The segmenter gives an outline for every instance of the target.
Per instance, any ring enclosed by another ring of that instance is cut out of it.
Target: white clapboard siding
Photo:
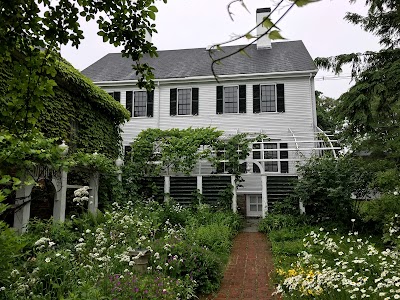
[[[245,80],[239,81],[195,83],[184,82],[177,84],[161,84],[154,89],[154,117],[147,117],[131,118],[122,128],[123,145],[127,145],[143,130],[149,128],[157,128],[164,129],[177,128],[181,129],[191,127],[195,128],[208,126],[232,133],[237,132],[261,132],[272,135],[281,135],[288,132],[288,127],[297,132],[313,134],[314,130],[313,115],[313,88],[310,84],[310,80],[308,76],[304,77],[255,80]],[[285,98],[285,113],[274,112],[253,113],[253,84],[284,84]],[[228,86],[239,85],[246,85],[246,113],[216,114],[216,85]],[[170,116],[170,88],[199,88],[199,112],[197,116]],[[121,104],[126,107],[126,91],[133,91],[138,90],[135,85],[110,88],[106,88],[107,91],[121,91]]]

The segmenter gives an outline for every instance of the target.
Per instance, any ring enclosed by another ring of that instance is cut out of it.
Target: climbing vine
[[[207,128],[168,129],[170,130],[152,129],[148,129],[141,132],[134,140],[131,145],[131,150],[125,158],[123,181],[127,199],[131,197],[140,197],[142,186],[145,181],[144,178],[159,176],[163,174],[176,174],[182,173],[188,176],[193,171],[199,161],[204,160],[210,161],[218,174],[221,163],[225,163],[225,169],[219,173],[227,172],[236,176],[237,184],[241,181],[240,174],[246,171],[241,168],[241,162],[247,158],[251,150],[251,143],[262,138],[261,135],[250,139],[248,134],[239,134],[229,137],[224,137],[223,132],[214,128],[206,127]]]

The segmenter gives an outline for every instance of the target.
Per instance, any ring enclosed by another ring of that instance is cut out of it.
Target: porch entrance
[[[252,195],[247,195],[246,198],[246,205],[247,217],[261,217],[262,215],[262,195],[260,194],[254,194]]]

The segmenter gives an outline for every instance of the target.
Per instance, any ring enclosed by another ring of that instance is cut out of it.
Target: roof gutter
[[[297,77],[302,75],[308,77],[312,74],[316,74],[318,72],[318,68],[313,70],[284,72],[266,73],[237,74],[229,75],[219,75],[218,77],[219,81],[229,81],[241,79],[264,79],[269,78],[292,77]],[[216,80],[214,76],[195,76],[193,77],[172,78],[158,79],[156,78],[155,80],[160,83],[167,83],[190,82],[215,82]],[[137,83],[137,80],[124,80],[120,81],[99,81],[94,83],[99,86],[118,86],[133,85]]]

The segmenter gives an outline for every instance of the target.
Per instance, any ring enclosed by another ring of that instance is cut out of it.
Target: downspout
[[[160,108],[161,102],[161,96],[160,81],[157,82],[158,90],[158,109],[157,126],[158,130],[160,127],[160,114],[161,106]]]

